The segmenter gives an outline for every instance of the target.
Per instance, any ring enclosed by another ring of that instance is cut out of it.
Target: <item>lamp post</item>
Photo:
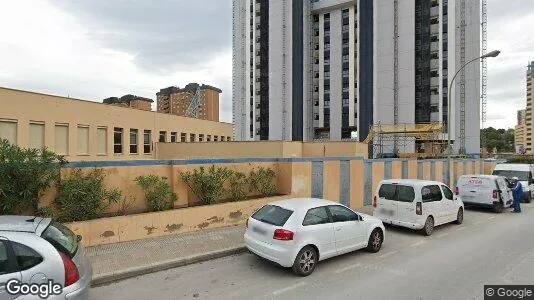
[[[450,158],[452,153],[451,134],[451,91],[454,81],[456,77],[460,72],[463,69],[470,63],[476,60],[483,59],[490,57],[496,57],[500,54],[500,50],[495,50],[479,57],[473,59],[469,61],[459,68],[453,77],[448,87],[448,95],[447,103],[448,107],[447,122],[447,134],[448,138],[447,149],[449,160]]]

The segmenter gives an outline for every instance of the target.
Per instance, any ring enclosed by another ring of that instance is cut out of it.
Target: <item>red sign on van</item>
[[[475,185],[482,185],[482,180],[477,178],[472,178],[468,180],[468,184]]]

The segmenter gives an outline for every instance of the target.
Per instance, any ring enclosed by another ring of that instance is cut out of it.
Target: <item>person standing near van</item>
[[[514,184],[513,193],[513,197],[514,199],[513,204],[514,208],[512,212],[516,213],[520,213],[521,211],[520,204],[521,200],[523,197],[523,189],[522,185],[518,179],[518,177],[513,177],[512,179]]]

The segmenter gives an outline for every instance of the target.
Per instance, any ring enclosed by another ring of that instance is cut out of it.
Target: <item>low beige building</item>
[[[26,148],[40,148],[45,147],[65,156],[68,161],[124,160],[131,159],[153,159],[157,157],[155,143],[160,142],[169,142],[173,143],[207,141],[230,141],[232,136],[232,124],[185,117],[105,104],[89,101],[25,91],[6,88],[0,88],[0,137]]]

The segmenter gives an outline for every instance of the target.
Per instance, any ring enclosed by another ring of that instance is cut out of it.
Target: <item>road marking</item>
[[[444,233],[442,234],[437,236],[437,238],[441,238],[449,235],[449,233]]]
[[[338,274],[351,270],[355,268],[357,268],[361,266],[361,263],[356,263],[358,264],[351,265],[341,269],[336,270],[334,273]]]
[[[306,282],[301,282],[288,286],[287,287],[273,292],[273,295],[278,295],[292,290],[306,285]]]
[[[491,220],[495,218],[495,216],[492,216],[487,219],[490,220]]]
[[[379,258],[383,258],[389,256],[398,252],[398,250],[394,250],[396,251],[393,251],[380,255]]]
[[[426,241],[422,240],[419,241],[410,245],[410,247],[416,247],[426,243]]]

